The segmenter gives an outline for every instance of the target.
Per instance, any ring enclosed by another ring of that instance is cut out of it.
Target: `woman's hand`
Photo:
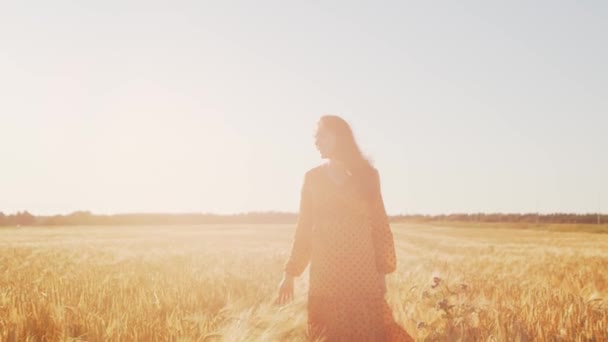
[[[294,277],[285,273],[279,287],[279,294],[276,303],[282,305],[292,300],[293,300],[294,290]]]

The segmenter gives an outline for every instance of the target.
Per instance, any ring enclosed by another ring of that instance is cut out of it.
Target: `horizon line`
[[[173,216],[182,215],[194,215],[225,216],[253,215],[262,214],[287,215],[298,215],[298,211],[264,210],[256,210],[240,212],[223,213],[217,212],[208,212],[202,211],[194,212],[182,211],[178,212],[146,211],[119,212],[109,213],[98,213],[87,210],[77,210],[66,213],[44,214],[35,214],[27,210],[20,210],[10,213],[0,210],[0,214],[7,215],[15,215],[26,212],[31,215],[39,217],[52,216],[67,216],[79,213],[97,216],[143,215],[169,215]],[[434,213],[410,213],[404,212],[395,214],[387,213],[387,216],[437,216],[460,215],[553,215],[557,214],[576,215],[608,215],[608,213],[597,211],[578,212],[574,211],[570,212],[558,211],[545,211],[511,212],[507,211],[503,212],[493,211],[484,212],[480,211],[452,211],[454,212]]]

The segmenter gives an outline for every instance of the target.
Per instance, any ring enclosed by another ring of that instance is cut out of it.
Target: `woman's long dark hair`
[[[336,143],[332,158],[343,162],[354,178],[362,194],[365,198],[369,198],[374,189],[374,173],[375,169],[369,159],[364,156],[359,147],[355,139],[350,125],[341,117],[334,115],[324,115],[319,119],[319,124],[336,136]]]

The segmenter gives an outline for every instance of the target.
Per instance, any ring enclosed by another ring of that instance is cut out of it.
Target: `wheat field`
[[[291,247],[293,225],[203,225],[197,226],[87,227],[41,227],[0,229],[0,341],[49,340],[123,341],[129,340],[218,341],[305,341],[307,271],[296,281],[295,300],[284,306],[274,305],[282,268]],[[392,224],[399,259],[397,271],[387,278],[388,298],[396,320],[419,341],[608,341],[608,234],[601,234],[496,228],[434,226],[418,224]]]

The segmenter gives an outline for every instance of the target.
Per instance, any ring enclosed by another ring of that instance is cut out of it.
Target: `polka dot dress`
[[[301,192],[300,209],[290,257],[284,265],[284,272],[299,277],[310,263],[308,301],[308,335],[311,340],[323,338],[327,341],[414,341],[393,319],[392,312],[385,299],[385,275],[396,270],[396,256],[393,238],[381,195],[378,172],[374,169],[374,181],[369,200],[364,199],[353,180],[349,179],[340,185],[330,179],[325,164],[309,170],[306,174]]]

